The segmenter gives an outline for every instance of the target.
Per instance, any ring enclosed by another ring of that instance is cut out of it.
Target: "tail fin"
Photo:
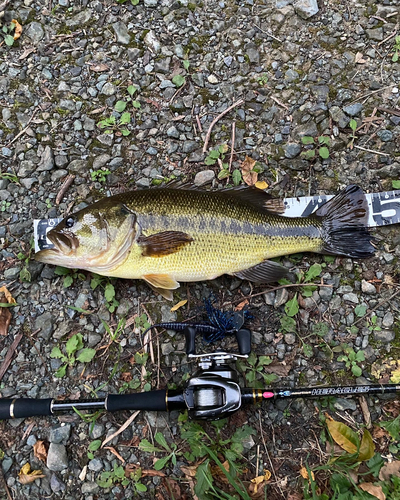
[[[374,255],[375,249],[371,243],[373,239],[368,230],[368,207],[366,199],[361,188],[355,185],[350,185],[337,195],[319,208],[314,215],[321,219],[323,228],[322,233],[324,244],[321,253],[340,255],[356,258],[367,258]]]

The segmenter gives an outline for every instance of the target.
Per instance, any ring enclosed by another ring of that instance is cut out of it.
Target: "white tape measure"
[[[400,190],[386,192],[365,194],[369,209],[368,227],[382,226],[400,223]],[[335,196],[333,195],[321,195],[319,196],[314,196],[284,199],[285,211],[282,215],[286,217],[305,217],[311,214],[327,201]],[[63,219],[58,218],[54,219],[48,219],[34,220],[34,230],[35,252],[53,247],[46,237],[48,231],[57,225]]]

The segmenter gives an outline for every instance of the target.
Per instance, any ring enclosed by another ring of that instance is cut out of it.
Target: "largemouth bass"
[[[49,240],[54,244],[54,248],[40,251],[35,256],[36,260],[46,263],[88,270],[105,276],[144,280],[155,290],[166,298],[172,299],[172,290],[179,288],[179,282],[191,282],[213,279],[225,273],[256,282],[271,282],[282,278],[287,272],[286,267],[267,259],[299,252],[313,252],[363,258],[371,257],[375,250],[371,243],[372,237],[367,230],[368,208],[363,191],[358,186],[350,186],[323,205],[312,216],[301,218],[289,218],[278,215],[269,195],[255,188],[214,192],[167,188],[131,191],[103,199],[67,217],[48,233]]]

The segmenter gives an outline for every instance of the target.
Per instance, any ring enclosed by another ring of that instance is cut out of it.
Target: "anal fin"
[[[233,274],[241,279],[248,280],[254,282],[274,282],[282,278],[288,274],[288,270],[280,264],[270,260],[266,260],[266,261],[244,270]]]

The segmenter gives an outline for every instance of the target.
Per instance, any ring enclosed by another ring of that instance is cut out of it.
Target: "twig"
[[[354,145],[354,148],[364,151],[384,156],[390,156],[390,154],[381,152],[379,151],[373,150],[356,145]]]
[[[75,177],[75,175],[71,174],[69,174],[66,178],[59,191],[56,198],[56,205],[59,205],[64,195],[72,183]]]
[[[208,143],[210,139],[211,133],[214,126],[223,116],[236,107],[244,103],[244,99],[240,99],[234,103],[215,118],[212,122],[207,132],[203,148],[203,152],[204,154],[207,150]]]
[[[372,91],[367,94],[365,94],[353,100],[351,103],[352,104],[356,102],[365,98],[367,98],[374,94],[378,92],[380,92],[386,89],[394,87],[392,86],[394,85],[389,85],[376,90]]]
[[[260,27],[256,25],[253,25],[263,33],[277,41],[281,43],[283,43],[283,41],[271,34],[265,31]]]
[[[310,283],[301,283],[297,284],[291,284],[283,285],[276,287],[264,290],[263,292],[259,292],[255,294],[249,295],[246,297],[241,297],[240,299],[230,302],[233,304],[240,302],[244,300],[252,298],[274,291],[284,288],[288,288],[302,286],[308,286],[327,287],[331,287],[334,285],[319,283],[320,284]]]
[[[259,410],[258,415],[259,413],[260,430],[261,436],[265,451],[269,461],[272,472],[273,475],[277,485],[283,498],[286,498],[283,492],[279,482],[273,465],[266,444],[265,440],[264,435],[261,418],[261,413]]]
[[[287,111],[289,110],[288,106],[287,106],[276,98],[274,96],[270,96],[272,100],[282,107],[286,109]]]
[[[387,37],[383,40],[377,44],[378,47],[386,42],[395,36],[396,36],[399,26],[399,24],[396,24],[396,25],[393,32]]]
[[[0,368],[0,381],[1,381],[11,362],[14,353],[23,336],[22,332],[15,337],[15,338],[13,342],[9,348],[2,364]]]
[[[361,409],[364,417],[366,428],[369,429],[372,427],[371,419],[371,415],[368,406],[365,396],[360,396],[359,399]]]
[[[126,428],[130,426],[133,421],[140,412],[140,410],[137,410],[137,411],[133,413],[119,429],[114,433],[108,437],[102,442],[101,447],[102,448],[115,437],[122,433]]]
[[[395,109],[391,109],[382,107],[378,107],[377,109],[382,112],[383,112],[397,116],[399,116],[400,118],[400,110]]]
[[[400,294],[400,288],[399,290],[390,296],[389,298],[385,299],[379,303],[373,308],[371,309],[367,315],[365,315],[354,322],[352,326],[354,326],[364,319],[368,316],[372,314],[374,311],[387,302],[388,302],[395,297]]]
[[[229,165],[229,172],[231,172],[231,168],[233,160],[234,151],[235,139],[235,121],[233,121],[232,124],[232,132],[231,147],[231,151]]]
[[[200,119],[198,115],[196,115],[196,120],[198,128],[200,133],[204,132],[203,131]]]
[[[40,109],[38,108],[36,108],[33,112],[25,128],[18,133],[11,142],[6,145],[7,148],[11,145],[21,136],[28,130],[29,126],[38,110]]]

